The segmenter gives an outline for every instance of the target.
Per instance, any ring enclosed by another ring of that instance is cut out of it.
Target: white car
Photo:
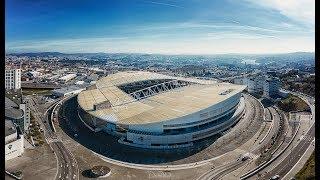
[[[272,180],[276,180],[280,178],[280,176],[278,175],[276,175],[270,178]]]

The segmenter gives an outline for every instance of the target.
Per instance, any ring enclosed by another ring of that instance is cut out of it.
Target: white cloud
[[[208,39],[212,40],[219,39],[239,39],[237,40],[246,39],[248,40],[253,39],[265,39],[270,38],[277,39],[278,37],[270,35],[256,34],[255,34],[235,33],[228,32],[227,33],[223,32],[218,32],[220,33],[208,33],[206,38],[205,36],[203,39]]]
[[[148,3],[160,5],[173,7],[180,8],[184,8],[182,6],[174,5],[176,4],[166,3],[154,1],[144,1]]]
[[[262,27],[242,24],[236,21],[229,21],[231,22],[221,23],[210,23],[190,22],[170,23],[158,24],[154,24],[145,26],[137,27],[137,31],[145,32],[148,31],[153,33],[157,33],[157,31],[162,32],[178,32],[182,30],[184,30],[184,32],[192,30],[200,32],[209,32],[228,31],[239,32],[243,33],[247,32],[254,33],[287,33],[293,26],[289,28],[283,29],[283,27],[266,28]],[[194,33],[191,34],[194,35]]]
[[[315,0],[246,0],[252,3],[257,4],[264,7],[271,8],[278,11],[282,14],[288,17],[298,21],[303,22],[314,25],[315,17]]]
[[[144,53],[180,54],[208,54],[231,53],[278,53],[302,51],[314,51],[314,38],[296,37],[289,37],[277,38],[266,36],[247,36],[245,37],[241,34],[230,34],[224,38],[221,34],[210,33],[202,37],[174,39],[168,39],[158,38],[152,39],[148,38],[144,39],[117,39],[116,41],[108,38],[80,39],[74,40],[70,39],[46,41],[42,41],[37,43],[33,42],[26,42],[6,43],[6,50],[13,52],[55,51],[64,52],[113,52],[117,53],[121,52]]]

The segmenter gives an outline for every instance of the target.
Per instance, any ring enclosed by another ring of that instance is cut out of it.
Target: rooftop
[[[192,78],[174,77],[155,73],[139,71],[131,71],[127,72],[121,72],[107,76],[97,81],[96,85],[96,89],[82,91],[78,96],[79,105],[85,110],[92,115],[109,121],[116,121],[120,124],[142,124],[160,122],[184,116],[201,110],[225,100],[230,97],[242,91],[246,87],[242,85],[236,85],[228,83],[218,83],[212,80],[203,80]],[[157,94],[141,100],[137,100],[117,87],[120,85],[127,84],[135,82],[155,79],[164,79],[181,80],[196,83],[191,85],[186,86]],[[100,109],[94,110],[94,105],[100,104],[106,102],[110,102],[111,106]]]
[[[7,118],[14,119],[18,119],[22,118],[24,113],[23,110],[19,109],[19,106],[13,101],[7,97],[5,97],[5,117]]]
[[[16,129],[12,121],[11,120],[7,120],[6,118],[5,123],[5,136],[8,136],[12,134],[16,133]]]
[[[64,76],[59,78],[61,80],[67,80],[71,78],[76,77],[76,74],[68,74]]]
[[[13,101],[7,97],[5,97],[5,109],[14,107],[17,108],[18,108],[18,105]]]
[[[20,119],[22,118],[24,114],[23,110],[16,108],[6,108],[5,111],[5,116],[6,118],[15,119]]]

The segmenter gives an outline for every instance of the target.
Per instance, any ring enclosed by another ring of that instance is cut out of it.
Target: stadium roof
[[[131,71],[127,72],[121,72],[107,76],[97,81],[96,85],[96,89],[82,91],[78,96],[79,105],[85,110],[92,115],[109,121],[117,121],[116,124],[142,124],[160,122],[184,116],[202,110],[227,99],[228,98],[245,89],[245,86],[241,85],[236,85],[228,83],[221,83],[211,80],[203,80],[191,78],[175,77],[155,73],[139,71]],[[192,85],[187,86],[160,93],[138,101],[125,92],[118,88],[119,85],[140,81],[149,80],[153,80],[155,79],[165,79],[180,80],[197,83]],[[106,101],[109,101],[112,107],[95,110],[94,111],[93,106]],[[229,91],[228,94],[224,92]]]

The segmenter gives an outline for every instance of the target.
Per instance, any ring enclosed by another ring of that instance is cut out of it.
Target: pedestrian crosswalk
[[[55,139],[49,138],[51,139],[47,139],[47,140],[49,144],[55,142],[61,142],[61,140],[59,139]]]
[[[48,143],[57,142],[61,142],[61,139],[59,138],[55,135],[49,136],[48,135],[45,137]]]

